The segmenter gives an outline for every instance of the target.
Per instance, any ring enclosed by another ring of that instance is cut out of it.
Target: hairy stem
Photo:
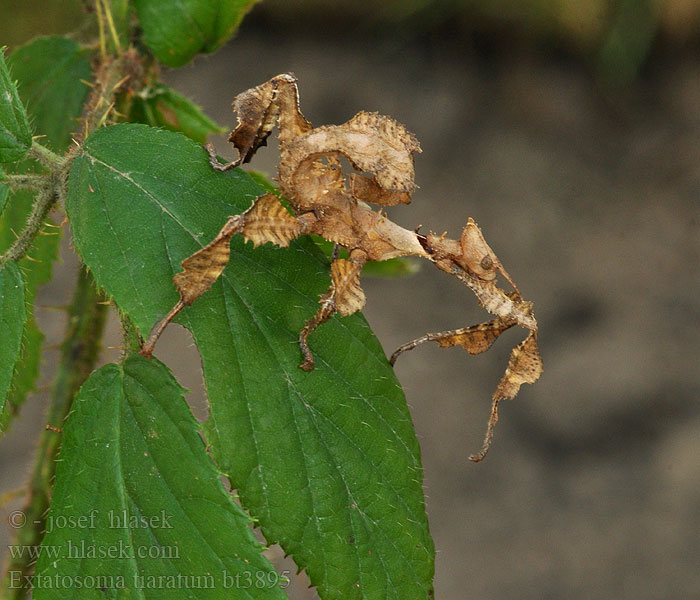
[[[17,530],[15,544],[24,547],[35,547],[40,544],[44,533],[46,516],[48,511],[61,437],[58,431],[70,410],[73,398],[93,369],[99,354],[103,329],[108,307],[103,294],[97,291],[92,277],[85,268],[81,267],[72,302],[69,308],[66,336],[62,345],[56,379],[54,383],[47,415],[47,428],[41,435],[33,469],[27,492],[27,498],[23,509],[25,525]],[[10,558],[4,582],[8,600],[18,600],[28,597],[29,590],[9,586],[10,581],[25,581],[19,577],[32,574],[35,560],[28,551],[18,556]]]
[[[5,175],[4,179],[13,187],[30,187],[38,189],[32,212],[28,218],[24,229],[16,241],[4,254],[0,255],[0,265],[8,261],[17,261],[24,257],[31,247],[33,240],[39,233],[49,212],[56,202],[65,196],[67,174],[71,162],[80,144],[89,132],[102,126],[113,108],[115,93],[130,77],[124,75],[133,65],[133,61],[138,59],[131,55],[115,60],[110,57],[102,62],[96,73],[96,84],[86,104],[83,130],[76,132],[74,138],[76,145],[64,156],[60,156],[33,140],[29,154],[35,158],[50,171],[44,175],[29,174],[19,175]]]
[[[116,58],[110,54],[102,57],[93,72],[94,84],[84,106],[83,119],[83,126],[73,134],[73,138],[76,144],[70,152],[76,152],[84,140],[88,135],[102,126],[113,116],[118,94],[127,88],[138,90],[143,84],[144,71],[141,58],[135,51],[131,50]]]
[[[64,161],[63,157],[53,152],[44,146],[33,140],[29,153],[29,154],[51,170],[54,170],[61,167]]]
[[[46,182],[46,175],[27,173],[25,174],[5,174],[4,178],[0,180],[0,181],[9,185],[11,189],[40,189]]]
[[[0,266],[8,261],[17,261],[24,257],[31,247],[33,240],[39,233],[44,224],[49,212],[61,195],[61,187],[62,183],[56,182],[54,177],[49,177],[46,181],[44,186],[40,189],[35,200],[32,211],[27,219],[24,229],[18,238],[6,252],[0,256]]]

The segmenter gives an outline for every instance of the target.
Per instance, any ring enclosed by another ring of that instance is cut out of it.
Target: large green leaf
[[[88,51],[80,47],[75,41],[59,36],[47,36],[37,38],[13,52],[8,61],[14,77],[18,79],[20,96],[29,110],[36,135],[46,135],[41,143],[47,143],[56,152],[62,152],[69,146],[72,132],[79,127],[75,120],[79,115],[89,89],[85,82],[89,80],[91,75],[90,58]]]
[[[79,80],[90,78],[90,57],[75,41],[56,36],[38,38],[16,50],[8,59],[13,74],[18,80],[20,97],[29,108],[37,133],[46,135],[41,141],[58,152],[64,151],[71,142],[71,133],[78,125],[74,119],[79,116],[89,87]],[[34,388],[38,373],[43,336],[37,327],[32,311],[37,287],[51,278],[52,266],[58,254],[59,242],[58,230],[49,228],[36,238],[28,256],[19,263],[25,279],[27,308],[28,312],[23,338],[22,358],[16,370],[10,398],[5,411],[0,413],[0,432],[5,431],[12,416],[19,408],[28,393]],[[26,190],[20,190],[10,195],[10,201],[0,216],[0,253],[8,248],[16,238],[14,233],[22,231],[33,204],[34,195]],[[15,173],[30,170],[40,171],[40,167],[29,161],[24,161],[13,166]]]
[[[144,34],[144,41],[160,62],[172,67],[182,66],[193,58],[197,54],[214,52],[234,33],[244,16],[258,0],[133,0]]]
[[[279,542],[309,574],[324,599],[383,598],[427,598],[432,587],[433,547],[425,515],[419,449],[403,394],[379,344],[361,315],[332,319],[310,337],[318,368],[309,374],[298,368],[301,357],[296,341],[303,324],[318,308],[318,296],[329,286],[328,263],[310,238],[300,239],[285,250],[266,245],[255,249],[234,237],[230,263],[215,286],[181,315],[181,322],[190,329],[200,350],[211,408],[205,431],[213,454],[239,493],[244,506],[257,518],[269,543]],[[247,208],[262,189],[246,174],[238,169],[223,174],[211,170],[205,151],[181,135],[137,125],[119,125],[94,132],[71,168],[67,206],[77,249],[99,282],[145,334],[178,298],[171,280],[183,259],[211,240],[228,217]]]
[[[93,374],[81,388],[65,426],[45,539],[34,577],[34,596],[37,600],[74,598],[219,599],[230,598],[285,599],[281,586],[283,580],[261,554],[261,547],[249,529],[250,518],[236,505],[224,487],[197,431],[198,426],[182,396],[182,389],[162,363],[135,356],[120,366],[109,364]]]
[[[26,318],[24,283],[18,266],[13,261],[0,266],[0,331],[2,331],[2,343],[0,343],[0,414],[3,411],[6,399],[11,386],[13,373],[21,352],[22,334]]]
[[[32,136],[25,109],[18,95],[16,86],[10,75],[4,56],[5,47],[0,47],[0,162],[13,162],[24,156],[31,146]]]

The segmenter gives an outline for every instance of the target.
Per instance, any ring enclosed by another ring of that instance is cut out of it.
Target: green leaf
[[[4,56],[5,47],[0,47],[0,162],[13,162],[19,160],[30,149],[32,142],[32,134],[29,125],[26,112],[17,92],[17,88],[10,75]]]
[[[214,23],[214,35],[211,43],[206,47],[205,52],[214,52],[234,34],[245,16],[259,0],[220,0],[218,16]]]
[[[80,126],[75,119],[79,116],[89,89],[85,82],[91,78],[90,54],[74,41],[60,36],[48,36],[37,38],[13,52],[8,61],[14,76],[18,79],[20,96],[26,105],[31,116],[35,132],[46,136],[47,144],[56,152],[62,152],[67,148],[71,140],[71,133]]]
[[[198,433],[198,426],[182,396],[183,391],[164,365],[135,355],[120,366],[110,363],[96,372],[82,386],[66,422],[45,537],[33,581],[36,600],[75,598],[219,599],[228,598],[283,599],[282,578],[261,554],[262,548],[249,529],[250,520],[226,491]]]
[[[268,245],[254,249],[238,237],[232,239],[230,263],[215,286],[181,315],[180,321],[190,329],[200,350],[211,410],[205,431],[214,457],[240,494],[242,503],[258,520],[269,543],[278,542],[307,572],[325,600],[340,598],[428,598],[432,585],[434,551],[424,507],[419,449],[403,394],[380,346],[361,315],[332,319],[310,337],[318,368],[310,374],[299,369],[298,332],[318,307],[318,296],[329,286],[328,263],[310,238],[301,238],[285,250]],[[136,125],[119,125],[94,132],[71,167],[67,205],[77,248],[99,282],[144,333],[173,306],[178,297],[170,278],[180,270],[180,262],[212,239],[229,216],[244,211],[263,190],[241,169],[219,174],[210,168],[206,152],[184,136]]]
[[[38,329],[34,316],[34,303],[38,286],[49,281],[51,277],[53,264],[57,257],[60,243],[60,229],[46,228],[45,235],[38,235],[26,257],[18,263],[23,274],[25,285],[25,297],[27,313],[23,336],[21,359],[15,370],[11,393],[4,411],[0,411],[0,434],[5,432],[13,416],[17,413],[27,396],[34,388],[39,372],[41,348],[44,337]],[[15,233],[21,231],[31,210],[34,198],[32,193],[26,190],[20,190],[10,194],[10,199],[0,218],[0,252],[4,252],[16,240]]]
[[[226,131],[202,112],[201,108],[174,90],[163,84],[158,84],[153,88],[149,88],[140,92],[132,101],[132,111],[128,120],[183,133],[200,144],[204,144],[209,135]]]
[[[266,192],[273,193],[279,197],[281,197],[281,190],[274,185],[270,180],[269,175],[263,172],[252,170],[247,170],[248,175],[252,178],[254,182],[258,185]]]
[[[21,352],[22,334],[26,318],[24,283],[17,263],[9,262],[0,267],[0,331],[2,331],[2,342],[0,346],[0,413],[3,411],[6,399],[11,387],[13,373]]]
[[[0,183],[0,217],[1,217],[9,197],[9,192],[10,190],[9,185]]]
[[[369,261],[363,268],[362,274],[367,277],[388,278],[400,278],[414,275],[420,271],[421,262],[410,257],[400,258],[402,257],[379,262]]]
[[[89,54],[73,41],[59,36],[39,37],[16,50],[8,59],[14,76],[18,79],[20,97],[29,106],[37,133],[46,134],[44,142],[58,152],[64,151],[70,143],[72,131],[78,126],[75,120],[79,116],[89,87],[79,80],[90,78]],[[6,431],[10,420],[33,389],[38,376],[43,337],[34,320],[34,301],[37,287],[50,280],[53,262],[57,259],[60,239],[59,230],[47,228],[44,233],[53,235],[38,235],[27,257],[19,263],[25,280],[27,311],[28,311],[23,338],[22,358],[16,369],[10,397],[4,412],[0,412],[0,433]],[[34,195],[25,189],[10,194],[10,200],[0,218],[0,253],[5,250],[16,240],[15,233],[22,231],[32,207]],[[14,172],[39,171],[40,167],[29,160],[13,165]]]
[[[144,41],[160,62],[172,67],[178,67],[187,63],[198,53],[212,53],[233,35],[245,15],[258,0],[133,0],[144,35]]]

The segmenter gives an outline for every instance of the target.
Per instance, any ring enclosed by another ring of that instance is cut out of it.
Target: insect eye
[[[494,263],[492,259],[489,255],[485,255],[481,260],[480,264],[483,270],[490,270],[494,267]]]

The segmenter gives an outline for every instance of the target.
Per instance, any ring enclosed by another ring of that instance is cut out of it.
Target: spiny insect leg
[[[320,299],[320,307],[315,315],[307,321],[299,336],[299,344],[304,360],[300,367],[306,371],[314,370],[314,357],[308,345],[308,336],[319,326],[326,321],[337,311],[343,317],[362,309],[365,303],[365,296],[360,284],[360,277],[362,269],[367,259],[367,254],[361,250],[352,250],[348,259],[341,259],[335,258],[331,264],[331,276],[332,282],[330,288]]]
[[[392,355],[389,362],[392,366],[403,352],[413,349],[419,345],[429,341],[435,341],[442,347],[451,347],[459,345],[473,355],[482,353],[489,349],[498,337],[506,330],[514,325],[515,321],[509,322],[498,318],[490,321],[469,327],[435,333],[429,333],[400,346]]]
[[[203,146],[209,156],[209,163],[215,170],[224,172],[234,168],[240,165],[242,161],[240,157],[237,159],[228,163],[222,164],[219,160],[214,146],[212,143],[208,143]]]
[[[469,460],[473,462],[481,462],[485,457],[490,447],[493,438],[495,426],[498,421],[498,405],[501,399],[500,397],[494,397],[492,400],[492,404],[486,432],[482,447],[477,453],[469,455]]]
[[[280,203],[278,198],[272,194],[264,194],[255,200],[251,207],[242,214],[230,217],[224,226],[211,242],[181,262],[182,271],[174,276],[173,281],[180,294],[180,299],[163,319],[154,326],[148,339],[139,352],[146,357],[151,356],[158,339],[166,327],[185,306],[189,306],[211,287],[225,269],[230,257],[230,241],[233,235],[240,233],[246,240],[251,241],[256,246],[269,242],[285,247],[295,238],[307,232],[315,220],[313,213],[301,215],[297,218],[289,213]]]
[[[157,323],[152,329],[147,340],[140,349],[139,354],[148,358],[152,358],[152,353],[159,338],[167,326],[174,318],[185,306],[185,305],[181,298],[173,307],[166,316]]]
[[[226,266],[230,254],[229,243],[232,236],[242,230],[245,222],[244,215],[236,215],[229,218],[225,225],[213,240],[208,244],[182,261],[181,265],[183,270],[175,275],[173,280],[180,294],[180,298],[166,316],[153,327],[148,339],[142,347],[139,353],[144,356],[150,358],[159,338],[167,326],[184,307],[190,305],[206,291],[211,287]]]
[[[313,354],[308,345],[307,338],[317,327],[329,319],[336,311],[333,289],[332,288],[322,296],[320,302],[321,306],[313,317],[307,321],[299,336],[299,344],[304,360],[299,366],[306,371],[311,371],[315,368]]]
[[[469,461],[480,462],[484,458],[490,446],[493,436],[494,428],[498,420],[498,405],[501,399],[512,399],[516,397],[522,384],[527,383],[531,384],[538,380],[542,372],[542,362],[537,343],[537,337],[535,332],[530,332],[526,338],[511,351],[508,365],[505,372],[492,396],[492,407],[482,448],[478,453],[469,456]]]
[[[522,383],[534,383],[541,373],[541,362],[534,333],[530,333],[524,341],[512,350],[508,366],[492,397],[492,404],[484,441],[479,452],[469,456],[469,461],[480,462],[487,453],[493,438],[495,426],[498,420],[498,405],[501,399],[515,397]],[[392,366],[400,354],[428,341],[435,341],[442,347],[462,346],[468,352],[475,355],[487,351],[499,336],[505,331],[516,324],[515,320],[497,318],[491,321],[462,329],[426,334],[399,347],[389,359]]]

